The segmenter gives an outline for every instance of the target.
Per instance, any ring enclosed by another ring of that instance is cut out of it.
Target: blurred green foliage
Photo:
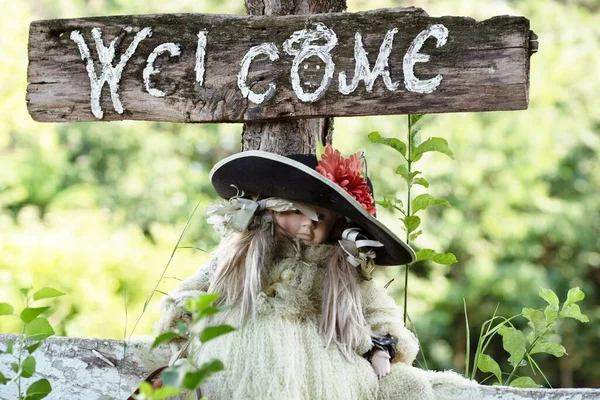
[[[454,162],[439,154],[424,154],[421,167],[427,173],[432,195],[449,200],[453,207],[434,208],[422,221],[423,233],[415,242],[416,248],[433,248],[454,253],[459,262],[451,267],[422,263],[412,270],[409,312],[418,332],[430,368],[464,370],[465,345],[463,297],[467,305],[472,337],[500,303],[499,314],[513,315],[524,307],[541,308],[543,301],[536,295],[542,287],[552,288],[562,299],[570,287],[579,286],[587,295],[581,306],[591,320],[586,326],[564,323],[561,333],[568,356],[538,360],[554,387],[600,387],[599,337],[600,255],[600,101],[597,96],[600,91],[600,2],[593,0],[486,0],[416,0],[412,2],[384,0],[348,0],[349,11],[412,5],[424,8],[431,16],[464,15],[480,20],[497,15],[524,15],[539,37],[540,49],[531,59],[530,107],[526,111],[429,115],[423,122],[422,135],[445,137],[455,153]],[[184,12],[245,13],[242,0],[195,2],[186,0],[150,3],[140,0],[34,0],[10,3],[10,11],[0,16],[4,33],[0,38],[0,300],[16,304],[19,286],[53,286],[68,294],[49,318],[59,334],[123,338],[130,334],[144,303],[161,274],[192,209],[201,202],[200,211],[215,197],[207,178],[214,162],[240,149],[240,125],[192,125],[138,122],[42,124],[31,121],[25,105],[28,25],[31,20],[117,14]],[[365,148],[378,200],[389,194],[401,197],[407,188],[397,185],[392,152],[369,143],[366,134],[375,130],[388,137],[402,137],[406,116],[337,118],[333,144],[346,154]],[[197,214],[184,241],[187,249],[180,249],[158,290],[167,292],[204,262],[207,254],[194,249],[213,249],[217,237]],[[134,334],[150,334],[161,293],[156,293]],[[401,267],[385,269],[378,278],[382,283],[396,277],[389,290],[402,302]],[[402,229],[397,217],[380,210],[380,218],[399,233]],[[496,360],[502,353],[502,342],[487,348]],[[18,328],[0,320],[0,331],[13,332]],[[0,0],[2,10],[9,6],[7,0]]]

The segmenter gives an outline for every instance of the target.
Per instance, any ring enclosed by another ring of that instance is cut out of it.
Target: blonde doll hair
[[[221,293],[220,304],[233,305],[239,305],[239,315],[238,320],[240,324],[246,316],[254,316],[256,311],[255,300],[263,287],[267,269],[272,263],[276,245],[276,239],[273,233],[273,215],[269,212],[261,212],[255,218],[255,225],[252,229],[245,232],[234,232],[223,238],[216,253],[217,266],[214,278],[209,287],[209,292]]]
[[[328,345],[333,341],[349,360],[352,348],[357,348],[366,331],[366,321],[364,316],[358,278],[355,268],[347,261],[345,252],[338,244],[332,253],[324,276],[321,308],[320,331],[325,336]]]
[[[209,292],[221,292],[220,304],[235,305],[239,307],[238,321],[239,325],[248,317],[254,317],[256,310],[255,300],[264,287],[268,268],[272,265],[278,240],[291,240],[287,236],[275,234],[275,220],[271,211],[263,211],[256,214],[252,229],[243,233],[235,232],[223,238],[216,254],[217,266],[214,278],[209,288]],[[357,272],[347,260],[344,251],[338,244],[333,250],[324,275],[319,329],[329,345],[332,341],[349,360],[353,348],[357,347],[366,333],[366,322],[363,311]]]

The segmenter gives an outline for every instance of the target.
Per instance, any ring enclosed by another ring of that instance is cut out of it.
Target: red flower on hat
[[[359,157],[360,153],[356,153],[345,159],[338,150],[334,150],[330,145],[327,145],[324,153],[318,163],[316,171],[341,187],[362,205],[361,206],[370,214],[374,215],[376,211],[372,195],[366,180],[361,174],[363,165],[363,161]]]

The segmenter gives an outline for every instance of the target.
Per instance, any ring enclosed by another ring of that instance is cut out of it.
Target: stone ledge
[[[125,400],[135,389],[140,381],[155,369],[167,364],[171,354],[168,347],[162,347],[149,351],[151,340],[147,338],[139,338],[128,343],[118,340],[87,338],[51,337],[36,351],[37,371],[33,378],[25,379],[26,384],[43,376],[51,382],[53,390],[46,400]],[[573,400],[600,399],[600,389],[521,389],[502,387],[480,386],[478,398],[482,400],[550,400],[560,399]],[[0,399],[5,400],[17,399],[16,387],[12,386],[0,386]],[[2,354],[0,358],[0,373],[9,374],[11,359],[10,355]],[[8,339],[12,339],[18,342],[18,335],[8,334],[0,334],[0,342],[3,348]],[[457,387],[448,392],[449,397],[459,399],[461,394],[456,392]],[[435,393],[443,395],[444,389]]]

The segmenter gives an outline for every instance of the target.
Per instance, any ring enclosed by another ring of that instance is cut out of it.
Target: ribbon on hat
[[[231,231],[244,232],[248,231],[257,212],[265,210],[280,212],[299,210],[313,220],[318,222],[318,214],[310,207],[282,199],[273,197],[256,201],[252,199],[244,198],[236,196],[226,202],[222,202],[207,208],[206,212],[208,216],[207,221],[210,224],[223,236]]]
[[[360,233],[360,229],[355,227],[346,229],[342,232],[341,239],[338,241],[342,249],[347,255],[347,261],[356,268],[360,275],[366,280],[372,280],[372,273],[375,268],[374,260],[376,256],[375,252],[367,248],[374,247],[381,247],[385,246],[381,242],[374,240],[370,240]]]

